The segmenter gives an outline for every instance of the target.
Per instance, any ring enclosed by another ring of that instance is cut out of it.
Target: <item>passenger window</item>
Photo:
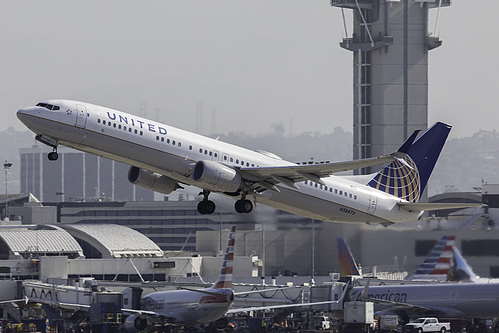
[[[106,121],[104,119],[103,121],[103,125],[106,125]]]
[[[156,136],[156,140],[159,140],[159,136]]]
[[[143,135],[143,131],[140,131],[140,135],[142,136]]]
[[[178,142],[178,147],[181,147],[181,142]]]
[[[224,160],[226,161],[227,160],[227,156],[224,156]]]
[[[192,145],[189,145],[189,150],[192,150],[193,149]]]
[[[202,153],[204,151],[201,149],[199,149],[199,153]]]
[[[135,128],[134,133],[137,134],[138,132],[137,128],[136,130]]]
[[[121,129],[123,127],[120,125],[118,125],[118,129]]]
[[[113,127],[116,128],[116,123],[113,123]]]
[[[96,121],[99,123],[101,123],[101,120],[99,119]]]
[[[164,137],[161,137],[161,142],[164,142]]]

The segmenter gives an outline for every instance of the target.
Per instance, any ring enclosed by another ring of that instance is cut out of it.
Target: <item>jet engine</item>
[[[146,318],[142,318],[136,315],[129,315],[126,319],[124,324],[126,332],[132,332],[143,331],[147,326],[147,320]]]
[[[194,166],[192,176],[193,180],[199,183],[198,187],[218,192],[236,192],[241,188],[242,182],[242,178],[238,172],[238,171],[230,167],[220,163],[212,161],[198,161]]]
[[[132,184],[157,192],[165,194],[169,194],[174,191],[180,187],[177,181],[166,176],[162,175],[146,170],[137,167],[131,166],[128,173],[128,179]]]

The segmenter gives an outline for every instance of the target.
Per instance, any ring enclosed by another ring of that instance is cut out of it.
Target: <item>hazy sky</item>
[[[328,0],[269,0],[85,1],[12,1],[3,1],[0,13],[0,99],[2,103],[0,131],[12,125],[17,129],[25,129],[15,116],[16,110],[45,99],[62,98],[81,100],[111,107],[138,114],[145,111],[148,117],[189,130],[201,130],[205,133],[239,131],[254,134],[271,132],[274,124],[282,123],[287,132],[299,133],[305,131],[331,132],[338,125],[351,132],[352,122],[352,54],[338,46],[343,34],[342,10],[331,7]],[[441,10],[437,32],[444,44],[430,53],[430,97],[429,124],[439,119],[453,124],[453,137],[469,136],[480,129],[492,130],[499,127],[496,97],[499,91],[498,0],[454,1],[452,5]],[[203,107],[203,128],[196,126],[196,109]],[[436,10],[432,10],[430,30],[434,31]]]

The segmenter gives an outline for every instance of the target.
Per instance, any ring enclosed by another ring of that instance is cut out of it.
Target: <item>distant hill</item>
[[[480,187],[483,181],[490,183],[499,183],[499,131],[480,131],[469,137],[449,140],[446,144],[429,182],[429,195],[453,191],[472,191],[474,187]],[[214,138],[218,137],[222,141],[231,143],[255,150],[260,149],[274,153],[284,159],[296,162],[311,161],[343,161],[352,159],[352,133],[345,131],[340,127],[336,127],[332,133],[327,134],[307,132],[296,135],[284,135],[282,130],[277,125],[272,134],[254,136],[239,132],[235,133],[209,135]],[[9,193],[19,192],[20,184],[20,162],[19,149],[30,147],[35,144],[34,135],[28,131],[16,131],[12,127],[0,133],[0,155],[3,161],[7,160],[13,164],[8,176]],[[1,188],[5,189],[5,177],[0,177]],[[122,175],[123,181],[127,181],[126,175]]]

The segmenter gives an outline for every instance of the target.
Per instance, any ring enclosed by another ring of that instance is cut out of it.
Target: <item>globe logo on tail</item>
[[[409,155],[405,155],[404,159],[397,159],[384,167],[368,184],[369,186],[407,201],[412,202],[417,202],[420,197],[421,184],[418,170],[416,165]]]

